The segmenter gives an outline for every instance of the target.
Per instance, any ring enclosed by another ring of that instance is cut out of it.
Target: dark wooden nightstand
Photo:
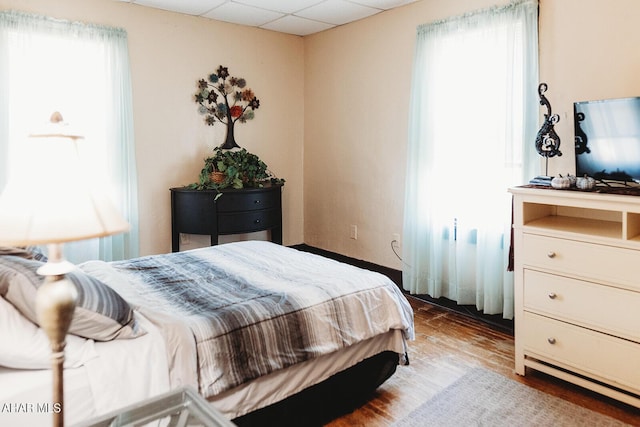
[[[216,199],[218,193],[214,190],[194,190],[186,188],[171,188],[172,238],[172,252],[179,252],[179,245],[180,233],[191,234],[203,234],[211,236],[211,245],[218,245],[218,235],[240,234],[266,230],[271,230],[271,241],[282,245],[282,213],[281,194],[282,184],[266,184],[261,188],[227,189],[220,190],[222,194]]]

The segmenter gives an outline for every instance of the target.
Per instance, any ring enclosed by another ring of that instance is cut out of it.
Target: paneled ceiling
[[[381,12],[411,3],[417,0],[118,0],[124,2],[136,4],[142,6],[166,10],[227,22],[255,27],[302,36],[308,35],[371,16]]]

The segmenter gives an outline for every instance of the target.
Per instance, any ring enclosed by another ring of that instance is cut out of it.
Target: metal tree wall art
[[[220,65],[215,73],[209,75],[207,79],[201,79],[197,81],[198,89],[195,95],[195,101],[200,105],[199,112],[205,116],[204,120],[206,124],[212,126],[218,121],[226,126],[227,132],[225,141],[219,148],[228,149],[239,147],[234,138],[234,127],[236,122],[244,123],[254,118],[255,110],[260,107],[260,102],[251,89],[246,87],[246,82],[244,78],[230,76],[227,67]]]
[[[545,167],[545,174],[548,175],[548,158],[562,155],[560,148],[560,139],[554,129],[554,125],[558,123],[560,119],[559,115],[555,114],[552,114],[552,109],[548,100],[544,95],[548,88],[547,83],[541,83],[538,88],[538,92],[540,99],[540,104],[547,107],[547,111],[543,125],[537,134],[535,144],[537,152],[544,157],[546,162]]]

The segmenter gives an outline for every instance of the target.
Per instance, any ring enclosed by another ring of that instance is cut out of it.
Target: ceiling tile
[[[313,6],[296,13],[295,15],[301,17],[336,25],[341,25],[373,15],[381,10],[353,3],[343,0],[327,0],[317,5]]]
[[[205,17],[244,25],[257,26],[261,26],[272,21],[284,16],[282,13],[260,9],[254,7],[241,4],[234,2],[227,2],[203,15]]]
[[[334,25],[289,15],[288,15],[262,26],[260,28],[281,32],[302,36],[326,30],[334,27]]]
[[[414,2],[415,0],[113,0],[149,7],[224,21],[298,35],[307,35],[374,15],[379,12]]]
[[[325,0],[234,0],[235,2],[263,9],[287,13],[293,13],[309,7],[320,3]]]
[[[200,15],[222,4],[227,0],[183,0],[179,1],[173,0],[135,0],[131,2],[137,4],[144,6],[152,7],[172,11],[194,15]]]
[[[414,2],[415,0],[351,0],[352,2],[357,3],[361,5],[372,7],[374,8],[387,10]]]

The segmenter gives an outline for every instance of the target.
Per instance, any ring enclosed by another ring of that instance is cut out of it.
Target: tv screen
[[[640,184],[640,97],[579,102],[574,103],[575,148],[576,158],[576,176],[588,175],[598,180],[609,181],[635,182]]]

